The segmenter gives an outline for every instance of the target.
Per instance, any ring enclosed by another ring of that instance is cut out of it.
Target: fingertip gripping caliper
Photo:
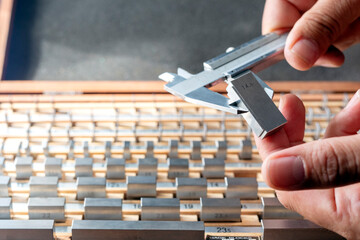
[[[204,62],[204,71],[197,74],[193,75],[184,70],[179,68],[177,74],[165,72],[158,77],[167,82],[165,89],[169,92],[183,99],[188,102],[235,114],[241,114],[250,126],[253,131],[258,137],[263,138],[273,133],[286,123],[286,120],[273,102],[272,99],[274,92],[269,86],[254,74],[283,59],[283,52],[287,34],[279,35],[275,33],[271,33],[252,40],[236,48],[230,50],[223,54]],[[226,89],[228,98],[207,88],[220,80],[224,80],[228,85]]]

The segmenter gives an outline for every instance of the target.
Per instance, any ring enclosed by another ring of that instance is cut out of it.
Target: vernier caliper
[[[274,91],[254,73],[258,72],[282,59],[287,34],[279,35],[275,33],[271,33],[252,40],[236,48],[230,50],[223,54],[204,62],[204,71],[197,74],[193,75],[184,70],[179,68],[177,74],[165,72],[158,77],[168,83],[164,86],[167,91],[183,99],[188,102],[208,107],[235,114],[241,114],[250,126],[256,135],[263,138],[271,134],[285,124],[286,120],[272,100]],[[228,98],[207,88],[220,80],[224,80],[229,85],[226,87]]]

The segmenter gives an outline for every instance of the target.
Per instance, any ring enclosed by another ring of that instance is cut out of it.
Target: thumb
[[[347,29],[349,25],[359,17],[359,0],[318,0],[313,7],[303,14],[301,18],[298,20],[289,34],[284,53],[286,58],[290,65],[299,70],[306,70],[312,67],[319,58],[323,56],[327,59],[338,60],[336,65],[341,65],[343,61],[343,55],[339,50],[334,47],[330,47],[341,35]]]
[[[276,189],[285,190],[294,190],[314,188],[324,188],[340,186],[353,183],[360,181],[360,135],[348,136],[324,139],[308,143],[303,144],[273,153],[267,158],[263,164],[262,173],[268,185]]]

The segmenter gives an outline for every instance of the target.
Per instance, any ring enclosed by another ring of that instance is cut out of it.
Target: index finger
[[[264,159],[270,154],[274,152],[282,150],[289,147],[303,143],[303,140],[305,128],[305,109],[303,104],[301,100],[296,96],[292,94],[288,94],[281,97],[280,101],[279,108],[282,113],[287,120],[287,122],[283,128],[266,138],[262,139],[255,137],[256,144],[260,154],[263,159]]]
[[[278,31],[282,32],[290,30],[297,21],[301,17],[303,13],[311,8],[316,2],[316,0],[304,0],[300,1],[296,0],[267,0],[265,4],[262,22],[262,33],[266,34],[270,32]]]

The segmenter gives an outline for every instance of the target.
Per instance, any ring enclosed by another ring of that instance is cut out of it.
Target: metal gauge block
[[[178,158],[168,158],[167,162],[168,166],[168,178],[170,179],[174,179],[177,177],[188,177],[189,175],[189,161],[188,159]]]
[[[32,174],[32,166],[33,158],[31,157],[16,157],[15,160],[16,175],[16,179],[29,179]]]
[[[217,150],[216,155],[215,153],[216,158],[220,159],[224,159],[225,160],[227,156],[227,145],[226,141],[216,141],[216,146]]]
[[[239,159],[246,160],[251,160],[252,158],[252,144],[251,139],[247,138],[245,139],[240,141],[240,148]]]
[[[201,142],[199,141],[191,141],[191,157],[189,157],[193,160],[201,160]]]
[[[30,197],[57,197],[58,193],[57,194],[58,177],[47,177],[31,176],[30,179],[29,183],[30,189]]]
[[[49,157],[50,158],[46,158],[45,163],[45,176],[55,176],[59,178],[60,180],[62,177],[62,160],[61,158],[57,158]]]
[[[202,178],[176,178],[176,189],[177,187],[176,194],[177,198],[182,199],[198,199],[202,197],[206,198],[207,194],[207,183],[206,179]]]
[[[93,159],[91,158],[76,158],[75,161],[75,177],[92,177],[93,175],[93,169],[92,171],[93,163]]]
[[[310,240],[324,240],[322,239],[331,240],[344,240],[344,238],[337,234],[331,231],[321,227],[307,220],[296,219],[265,219],[262,221],[263,231],[263,240],[277,240],[282,239],[301,240],[305,239]]]
[[[180,219],[180,200],[175,198],[141,198],[141,220],[153,220],[160,221],[158,220],[175,221],[179,221]]]
[[[203,158],[202,160],[203,170],[202,174],[204,178],[224,178],[225,174],[225,162],[223,158]]]
[[[65,221],[65,198],[29,198],[28,203],[28,209],[29,219],[52,219],[56,221]]]
[[[130,143],[130,141],[125,141],[123,147],[123,158],[126,160],[130,160],[131,158]]]
[[[125,177],[125,159],[123,158],[106,158],[106,178],[111,179],[124,179]]]
[[[156,158],[140,158],[137,163],[138,167],[138,176],[157,176],[158,159]]]
[[[0,219],[10,219],[11,217],[11,209],[12,199],[10,198],[0,198]]]
[[[54,240],[53,232],[54,224],[54,220],[0,220],[0,240],[9,240],[7,239],[16,240],[25,240],[23,239],[30,240]]]
[[[263,219],[302,219],[303,217],[299,214],[284,207],[277,198],[261,198],[263,206],[263,216],[262,214]]]
[[[168,157],[171,158],[178,158],[178,140],[169,140],[169,152]]]
[[[126,181],[127,187],[127,195],[126,193],[127,198],[131,198],[152,197],[156,197],[156,177],[152,176],[128,176]]]
[[[3,175],[3,171],[5,160],[5,158],[4,157],[0,157],[0,175]]]
[[[225,193],[226,198],[237,198],[245,200],[258,199],[258,184],[256,178],[231,178],[225,177],[226,192]]]
[[[200,200],[200,204],[201,208],[200,217],[201,221],[233,221],[240,222],[241,220],[241,207],[240,200],[231,199],[223,198],[216,199],[216,198],[211,199],[209,198],[201,198]]]
[[[145,148],[146,147],[145,159],[146,158],[154,158],[154,142],[152,141],[147,141],[146,144]]]
[[[85,212],[84,215],[84,219],[87,220],[122,220],[122,199],[118,199],[98,198],[85,198],[84,205]]]
[[[205,228],[203,222],[170,221],[114,221],[86,220],[74,220],[72,227],[72,240],[94,240],[98,239],[117,240],[143,239],[170,240],[203,240],[205,235]]]
[[[85,177],[80,177],[78,178],[77,179],[77,199],[80,200],[85,200],[83,199],[87,197],[90,198],[105,198],[106,196],[106,180],[105,178]]]
[[[8,176],[0,176],[0,197],[8,197],[9,195],[9,191],[8,191],[10,186],[11,178]]]

